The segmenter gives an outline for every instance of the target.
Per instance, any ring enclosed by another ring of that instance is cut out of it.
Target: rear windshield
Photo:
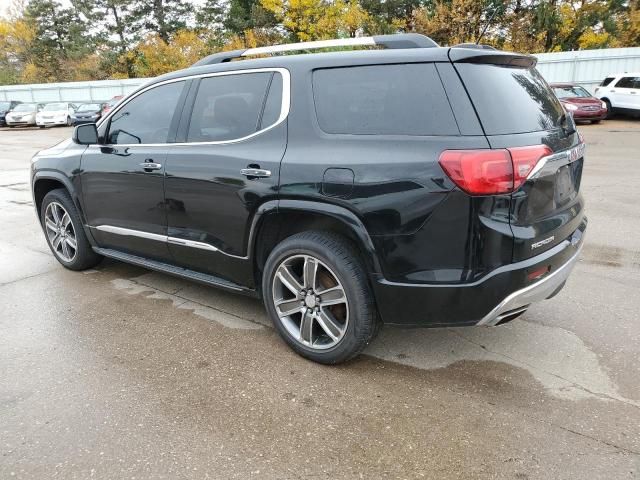
[[[313,77],[313,88],[316,111],[319,125],[324,132],[334,134],[385,135],[459,135],[459,131],[438,74],[433,64],[399,64],[325,69],[315,70]]]
[[[513,68],[494,65],[457,63],[456,66],[469,93],[487,135],[515,134],[559,128],[564,111],[559,101],[535,68]]]

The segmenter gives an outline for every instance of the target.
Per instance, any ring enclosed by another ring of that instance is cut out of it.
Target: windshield
[[[101,106],[98,104],[84,104],[79,107],[77,111],[81,112],[84,111],[97,111],[101,109]]]
[[[37,106],[35,105],[37,104],[30,104],[24,103],[16,106],[13,111],[22,112],[31,112],[36,111]]]
[[[66,103],[52,103],[45,105],[45,106],[43,110],[46,111],[54,111],[67,110],[67,107],[68,108]]]
[[[569,86],[567,87],[553,87],[554,92],[558,98],[576,98],[574,97],[587,98],[593,96],[582,87],[576,86]]]
[[[9,109],[10,105],[10,103],[8,102],[0,102],[0,111],[4,111]]]

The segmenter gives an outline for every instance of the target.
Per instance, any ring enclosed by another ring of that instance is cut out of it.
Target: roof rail
[[[335,47],[364,46],[380,46],[391,49],[424,48],[438,47],[438,44],[428,37],[420,34],[412,33],[406,34],[378,35],[376,36],[326,40],[308,42],[284,44],[270,46],[236,50],[218,53],[205,57],[192,65],[193,67],[228,62],[234,59],[248,56],[270,54],[294,51],[319,49]]]
[[[464,43],[460,43],[462,44],[457,44],[452,46],[452,48],[470,48],[474,49],[491,50],[498,50],[492,46],[486,44]]]

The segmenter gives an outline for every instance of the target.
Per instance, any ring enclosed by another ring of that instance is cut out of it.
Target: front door
[[[89,146],[83,155],[81,163],[81,177],[83,205],[88,223],[99,246],[159,260],[171,260],[166,241],[167,224],[164,203],[164,173],[169,139],[175,135],[176,114],[186,82],[179,81],[152,88],[134,97],[116,110],[107,122],[100,126],[101,144]]]
[[[280,165],[286,146],[286,117],[289,106],[289,75],[285,70],[275,69],[214,74],[201,79],[198,85],[194,85],[187,101],[176,144],[171,147],[166,163],[165,195],[167,208],[169,248],[176,262],[182,266],[251,287],[253,282],[247,248],[252,221],[259,204],[276,198]]]

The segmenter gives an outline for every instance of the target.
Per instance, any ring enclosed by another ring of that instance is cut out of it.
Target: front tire
[[[301,356],[322,364],[338,364],[354,358],[368,345],[377,332],[378,318],[366,273],[355,249],[347,240],[337,234],[310,231],[291,236],[276,246],[266,262],[262,282],[264,303],[277,331],[289,346]]]
[[[95,253],[87,239],[77,210],[68,192],[63,189],[55,189],[46,194],[43,200],[40,213],[41,223],[49,246],[56,259],[66,268],[78,271],[94,267],[102,260],[101,256]]]

